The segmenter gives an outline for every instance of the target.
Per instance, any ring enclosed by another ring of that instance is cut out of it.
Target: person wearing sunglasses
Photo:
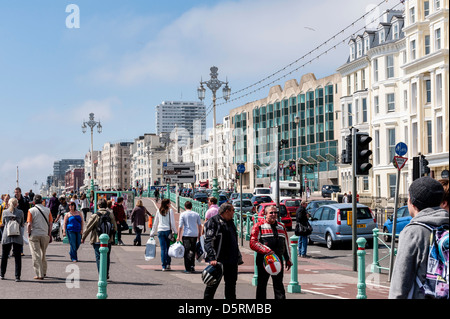
[[[275,205],[265,206],[264,215],[264,220],[254,225],[251,232],[250,243],[250,248],[257,252],[256,261],[258,272],[258,276],[256,292],[256,299],[267,299],[267,284],[270,277],[272,277],[273,286],[275,299],[285,299],[286,297],[283,282],[283,266],[280,271],[277,275],[270,275],[266,270],[264,266],[264,257],[269,254],[275,254],[279,259],[283,258],[285,262],[285,269],[289,270],[292,265],[289,247],[289,238],[286,230],[283,224],[277,220],[278,214],[278,210]]]

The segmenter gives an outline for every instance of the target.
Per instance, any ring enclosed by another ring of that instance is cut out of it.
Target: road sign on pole
[[[401,170],[404,166],[408,158],[399,156],[394,156],[394,160],[393,162],[395,167],[399,170]]]
[[[399,156],[404,156],[407,152],[408,149],[406,144],[402,142],[398,142],[400,143],[396,144],[395,151]]]

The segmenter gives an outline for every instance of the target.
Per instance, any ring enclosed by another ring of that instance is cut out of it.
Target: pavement
[[[183,259],[172,258],[172,271],[162,272],[158,245],[155,259],[148,261],[144,260],[145,243],[149,237],[148,228],[142,238],[143,246],[133,246],[134,234],[122,233],[123,246],[112,245],[110,279],[107,285],[107,299],[155,299],[162,300],[167,299],[192,300],[203,298],[204,286],[201,280],[201,272],[207,265],[203,262],[196,264],[196,274],[184,274]],[[2,299],[97,299],[98,285],[98,276],[93,247],[86,242],[78,249],[79,263],[70,262],[69,245],[61,242],[52,242],[49,246],[47,252],[48,267],[47,276],[44,280],[34,280],[34,273],[28,244],[24,246],[24,256],[22,260],[22,271],[21,282],[14,282],[14,258],[9,258],[5,280],[0,281]],[[313,258],[298,258],[298,283],[300,287],[300,293],[288,293],[288,286],[291,280],[291,271],[285,272],[284,280],[287,299],[356,299],[358,292],[358,273],[347,266],[336,262],[331,258],[313,256]],[[254,254],[245,239],[241,250],[244,262],[239,268],[237,287],[237,298],[250,300],[255,298],[256,287],[252,285],[254,266]],[[366,275],[366,290],[367,299],[388,299],[389,285],[386,274],[373,274],[367,270]],[[150,212],[155,213],[158,205],[151,199],[143,198],[144,204]],[[216,299],[224,299],[222,282],[216,293]],[[268,299],[273,299],[272,285],[269,280],[268,291]],[[179,214],[175,213],[175,218],[178,224]]]

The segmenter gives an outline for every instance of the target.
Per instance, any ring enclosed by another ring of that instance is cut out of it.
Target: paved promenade
[[[172,258],[172,271],[162,272],[158,245],[156,258],[150,261],[144,260],[145,243],[149,237],[148,228],[143,236],[143,246],[137,247],[132,245],[135,235],[126,233],[121,236],[126,246],[112,246],[110,278],[107,287],[108,299],[202,299],[204,288],[200,275],[207,263],[196,263],[196,274],[184,274],[183,259]],[[2,292],[2,299],[95,299],[98,291],[98,276],[93,247],[87,242],[79,248],[79,263],[71,263],[69,256],[69,246],[60,242],[52,242],[47,250],[48,268],[47,277],[42,281],[33,280],[34,273],[28,244],[23,247],[25,255],[22,259],[22,282],[14,282],[14,259],[9,257],[8,268],[4,280],[0,282],[0,288]],[[287,293],[287,299],[355,299],[357,294],[357,273],[349,267],[338,264],[326,258],[299,259],[298,281],[301,287],[301,293]],[[256,287],[252,286],[254,253],[248,248],[248,242],[244,241],[244,246],[240,248],[243,255],[244,264],[240,266],[237,287],[237,299],[254,299]],[[385,275],[372,276],[369,272],[366,290],[368,299],[386,299],[389,291]],[[150,212],[155,212],[157,207],[151,199],[143,198],[144,204]],[[223,299],[223,282],[217,290],[216,299]],[[284,281],[287,287],[290,281],[290,271],[285,272]],[[269,281],[268,298],[273,298],[272,286]],[[180,214],[175,214],[177,223]]]

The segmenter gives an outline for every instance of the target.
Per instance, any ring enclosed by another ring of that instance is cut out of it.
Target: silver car
[[[246,217],[247,213],[253,214],[253,207],[254,207],[250,199],[243,199],[242,201],[242,205],[243,217]],[[236,213],[240,213],[241,209],[240,204],[240,199],[236,200],[233,200],[232,203]]]
[[[352,204],[330,204],[319,207],[310,217],[310,223],[313,229],[312,233],[309,237],[310,242],[326,243],[328,249],[333,249],[340,243],[351,242],[352,238],[351,216],[352,208]],[[375,219],[369,207],[361,204],[357,204],[357,237],[363,237],[368,241],[369,245],[373,242],[373,229],[377,227]]]

